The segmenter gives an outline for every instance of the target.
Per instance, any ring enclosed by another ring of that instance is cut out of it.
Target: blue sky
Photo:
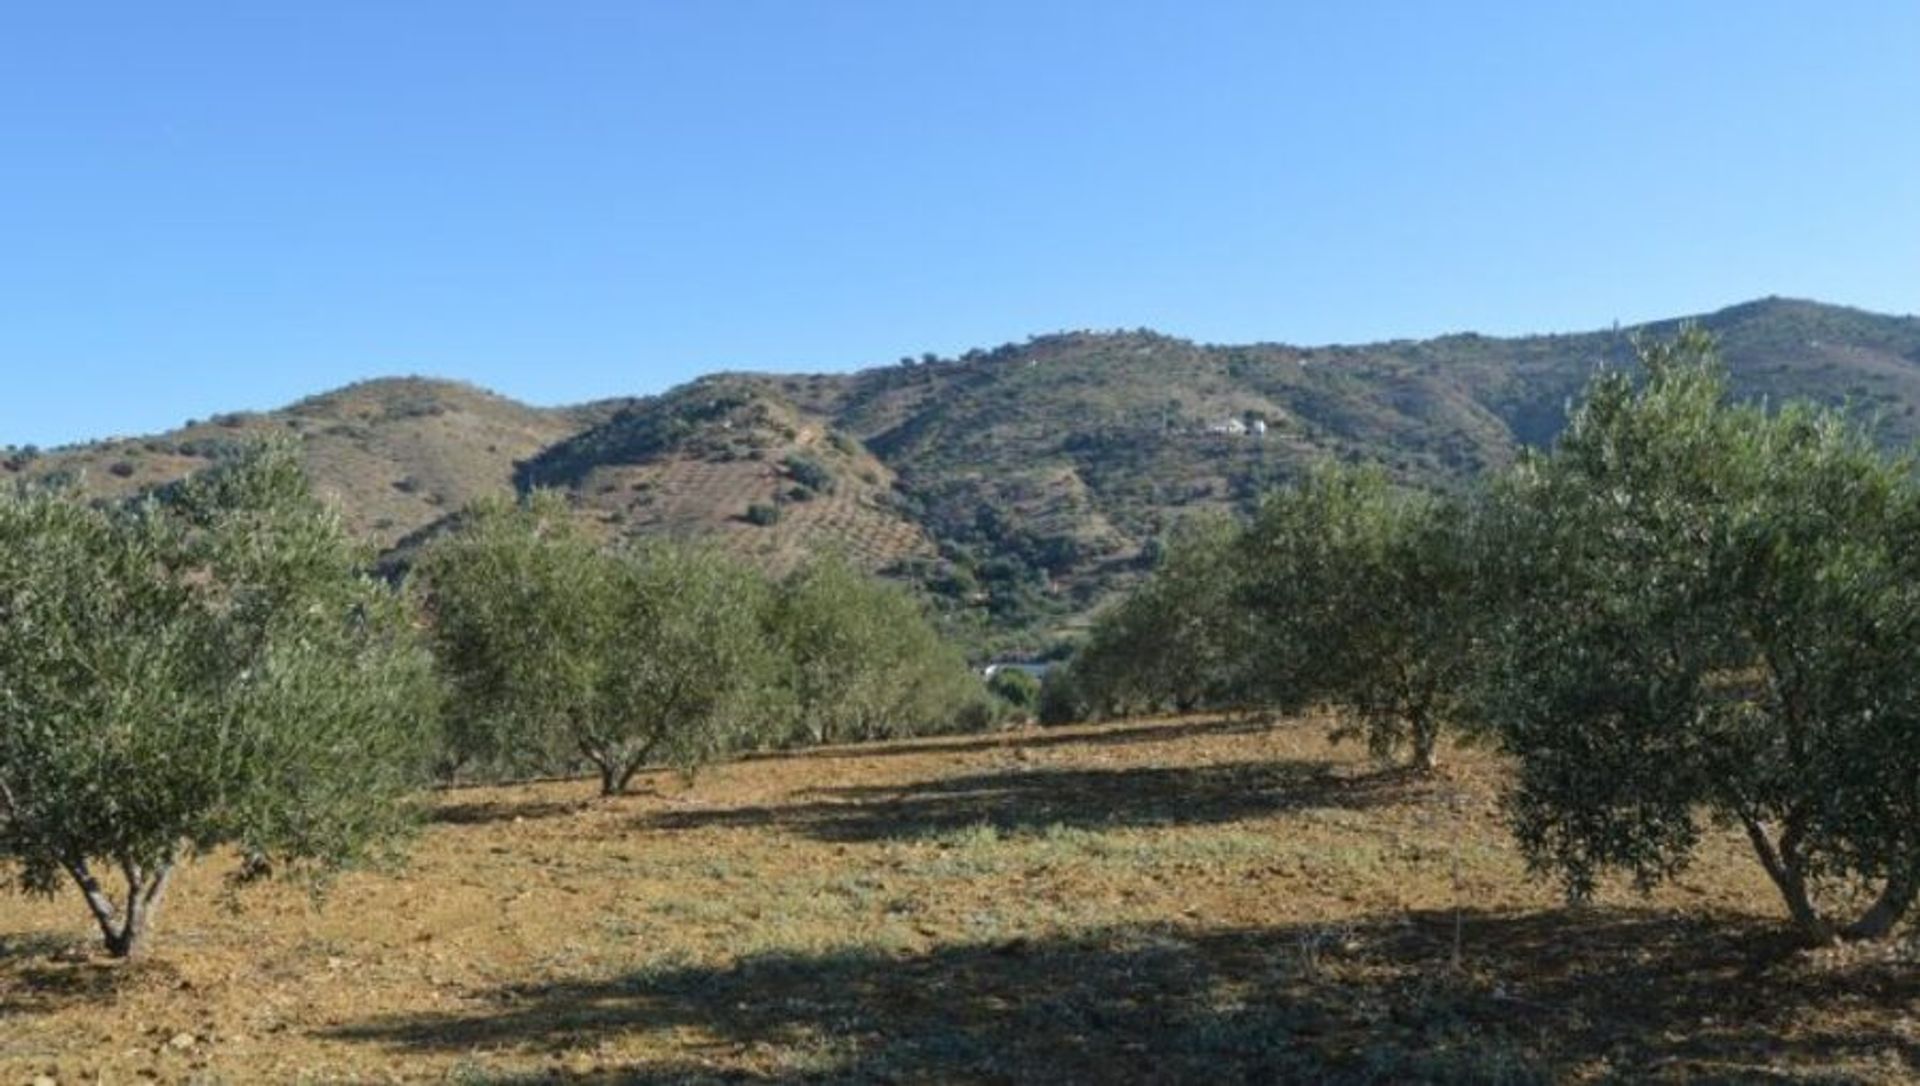
[[[1774,292],[1903,313],[1920,308],[1920,4],[1592,3],[1588,4],[978,2],[328,2],[319,4],[10,4],[0,27],[0,445],[160,430],[221,409],[270,407],[360,377],[409,372],[464,378],[540,404],[657,390],[716,368],[845,369],[1081,327],[1145,326],[1210,341],[1353,341],[1441,333],[1573,330],[1700,311]]]

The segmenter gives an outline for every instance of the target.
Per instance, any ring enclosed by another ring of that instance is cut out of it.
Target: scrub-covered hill
[[[656,396],[563,409],[529,407],[463,384],[415,379],[368,381],[269,413],[223,416],[156,437],[110,440],[33,457],[15,449],[0,458],[16,477],[83,474],[89,487],[122,492],[182,475],[253,432],[276,431],[299,436],[318,485],[338,498],[351,524],[382,548],[426,534],[474,496],[536,486],[559,488],[610,538],[660,533],[710,538],[779,569],[827,548],[918,584],[977,649],[1039,646],[1137,577],[1177,520],[1200,511],[1248,512],[1264,493],[1324,457],[1379,462],[1409,485],[1454,486],[1557,434],[1568,403],[1598,366],[1630,364],[1634,336],[1671,334],[1678,321],[1594,332],[1502,338],[1467,333],[1356,346],[1206,345],[1145,331],[1057,333],[943,360],[929,356],[835,375],[716,374]],[[1877,419],[1890,445],[1920,438],[1920,320],[1795,300],[1767,299],[1692,318],[1718,336],[1740,393],[1778,401],[1797,396],[1850,404]]]

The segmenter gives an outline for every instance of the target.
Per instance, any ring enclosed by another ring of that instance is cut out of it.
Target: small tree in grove
[[[1303,482],[1272,495],[1240,541],[1240,600],[1257,622],[1246,680],[1257,698],[1292,711],[1323,702],[1346,710],[1375,753],[1386,756],[1405,746],[1416,769],[1433,770],[1442,727],[1461,721],[1472,660],[1475,598],[1466,510],[1457,502],[1435,495],[1396,490],[1378,470],[1325,466]]]
[[[436,691],[431,665],[396,595],[363,572],[365,559],[333,514],[311,497],[294,449],[265,445],[155,496],[117,505],[92,504],[73,492],[0,493],[0,855],[15,861],[24,888],[50,894],[63,879],[78,887],[113,956],[133,956],[143,949],[176,866],[221,845],[236,846],[255,875],[271,869],[322,872],[385,855],[411,822],[407,798],[419,779],[435,723]]]
[[[768,588],[760,576],[714,553],[674,545],[651,544],[620,551],[602,550],[578,531],[558,497],[537,493],[524,502],[486,501],[469,510],[460,529],[430,547],[415,570],[437,653],[455,699],[447,729],[455,758],[474,759],[511,769],[558,768],[582,759],[596,767],[606,796],[624,792],[641,767],[657,761],[689,770],[742,742],[768,712],[761,699],[772,688],[771,654],[761,626]]]
[[[574,731],[590,728],[595,714],[621,709],[608,703],[604,688],[619,632],[616,565],[577,530],[561,497],[539,491],[522,503],[488,499],[464,510],[455,531],[425,548],[408,581],[421,598],[437,662],[446,678],[451,699],[445,725],[448,762],[457,765],[476,761],[497,772],[551,771],[564,767],[584,755]]]
[[[766,738],[778,699],[778,656],[763,627],[771,587],[759,572],[710,549],[654,542],[622,554],[631,604],[626,616],[630,650],[614,694],[630,708],[626,719],[609,717],[592,739],[605,783],[609,765],[614,767],[615,790],[621,790],[636,767],[654,758],[688,773],[721,755]]]
[[[1205,704],[1222,705],[1236,701],[1244,691],[1251,627],[1240,599],[1239,528],[1227,517],[1198,517],[1181,522],[1148,580],[1121,602],[1102,613],[1073,662],[1077,696],[1108,716],[1168,709],[1188,713]]]
[[[1710,337],[1690,330],[1674,341],[1643,347],[1644,382],[1616,372],[1598,377],[1552,452],[1525,462],[1500,483],[1491,505],[1484,577],[1498,588],[1481,702],[1486,724],[1518,762],[1509,814],[1533,866],[1559,874],[1575,897],[1591,894],[1600,871],[1618,868],[1648,886],[1684,867],[1708,818],[1743,830],[1802,936],[1812,942],[1883,936],[1910,906],[1920,885],[1920,548],[1920,503],[1910,462],[1889,459],[1841,415],[1797,404],[1771,415],[1761,407],[1731,405]],[[1839,886],[1868,890],[1871,901],[1853,917],[1836,919],[1822,905],[1821,888]]]
[[[814,743],[857,741],[940,730],[955,723],[961,710],[984,695],[959,649],[942,639],[917,601],[900,588],[864,574],[837,557],[814,560],[788,577],[777,589],[767,619],[778,660],[780,687],[795,738]]]

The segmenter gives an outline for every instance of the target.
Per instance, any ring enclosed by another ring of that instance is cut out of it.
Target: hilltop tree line
[[[663,543],[608,550],[583,536],[561,501],[546,494],[473,506],[399,584],[372,575],[372,557],[311,492],[292,446],[268,444],[182,482],[125,502],[90,501],[69,486],[0,490],[0,857],[29,893],[77,887],[113,956],[134,955],[144,946],[174,870],[197,856],[228,847],[239,855],[236,882],[280,874],[311,878],[392,857],[407,835],[420,788],[437,777],[506,777],[592,767],[606,795],[623,792],[643,766],[694,768],[740,750],[982,727],[997,716],[993,698],[905,592],[828,558],[776,580],[712,551]]]
[[[1557,877],[1575,900],[1590,896],[1603,873],[1623,872],[1645,889],[1682,871],[1709,825],[1743,832],[1804,940],[1884,937],[1920,894],[1920,547],[1920,487],[1911,457],[1885,454],[1845,412],[1796,402],[1777,409],[1733,402],[1710,336],[1695,329],[1640,349],[1640,375],[1604,371],[1590,384],[1559,441],[1463,494],[1396,490],[1378,470],[1331,466],[1269,496],[1251,522],[1207,521],[1186,525],[1142,588],[1099,618],[1086,643],[1040,694],[1043,721],[1201,708],[1294,711],[1317,705],[1383,757],[1403,752],[1417,770],[1435,770],[1443,732],[1498,747],[1515,765],[1505,813],[1533,871]]]

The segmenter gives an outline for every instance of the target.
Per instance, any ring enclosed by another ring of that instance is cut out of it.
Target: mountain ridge
[[[339,503],[351,526],[382,551],[417,543],[473,498],[542,486],[559,489],[607,539],[658,534],[709,539],[778,570],[827,548],[920,587],[955,631],[980,648],[1036,647],[1135,579],[1182,516],[1245,513],[1264,491],[1324,457],[1377,462],[1407,485],[1451,487],[1553,438],[1568,404],[1598,365],[1632,365],[1634,339],[1696,323],[1717,335],[1739,395],[1843,403],[1876,419],[1885,442],[1906,446],[1920,436],[1920,319],[1774,296],[1691,317],[1594,331],[1499,338],[1471,332],[1357,345],[1207,344],[1141,329],[1057,332],[943,358],[831,373],[716,372],[655,395],[535,408],[465,382],[416,377],[378,378],[319,393],[274,411],[223,414],[156,435],[77,444],[34,457],[12,449],[0,457],[1,478],[79,477],[98,494],[130,493],[204,466],[254,434],[284,432],[301,441],[317,488]]]

